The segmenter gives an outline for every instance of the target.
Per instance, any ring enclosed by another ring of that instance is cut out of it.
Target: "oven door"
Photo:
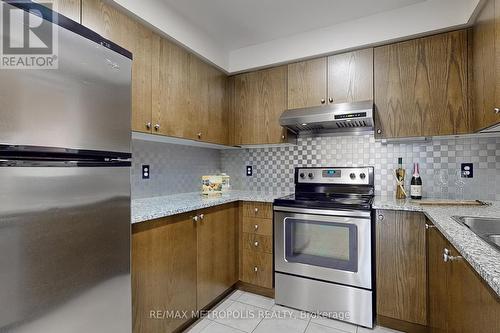
[[[275,253],[275,271],[326,281],[364,288],[372,289],[372,236],[370,211],[337,211],[284,207],[275,207],[274,217]]]

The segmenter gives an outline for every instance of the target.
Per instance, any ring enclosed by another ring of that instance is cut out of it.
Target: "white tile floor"
[[[250,293],[237,290],[217,305],[206,318],[201,319],[188,329],[187,332],[192,333],[240,333],[244,332],[251,333],[371,333],[398,333],[398,331],[378,327],[373,330],[368,329],[349,324],[343,322],[321,317],[314,317],[307,313],[276,305],[273,299]]]

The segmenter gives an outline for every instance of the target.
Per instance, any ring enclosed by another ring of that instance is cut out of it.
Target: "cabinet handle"
[[[193,219],[193,222],[198,222],[199,218],[198,216],[195,216],[191,219]]]
[[[497,107],[495,108],[494,109],[495,114],[500,114],[500,108]]]
[[[443,260],[445,263],[449,262],[463,259],[463,257],[459,256],[452,256],[451,257],[450,252],[446,247],[443,251]]]
[[[259,226],[258,224],[255,224],[254,227],[255,230],[258,230]]]
[[[382,130],[381,129],[377,129],[376,133],[377,131],[377,134],[382,134]]]
[[[282,135],[281,138],[283,140],[285,140],[285,135]]]
[[[385,217],[383,216],[385,215],[379,214],[378,216],[378,220],[381,221],[383,221]]]
[[[159,124],[155,124],[154,127],[154,128],[157,132],[160,128],[160,125]]]
[[[333,103],[334,101],[334,100],[331,96],[329,99],[329,103]]]
[[[203,220],[204,218],[204,214],[200,214],[199,217],[200,220]]]
[[[257,241],[255,241],[254,244],[255,247],[258,247],[259,246],[259,242]]]
[[[254,266],[254,272],[258,272],[258,267],[256,266]]]
[[[321,99],[321,104],[325,104],[326,100],[325,102],[325,99]]]
[[[198,138],[200,139],[202,136],[202,132],[199,132],[197,135]]]
[[[436,228],[436,226],[427,224],[425,224],[425,228],[426,230],[434,228]]]
[[[152,124],[150,123],[152,122],[148,122],[144,125],[146,125],[146,127],[148,130],[151,129]]]
[[[257,207],[255,209],[254,207],[254,212],[257,214],[259,210]]]

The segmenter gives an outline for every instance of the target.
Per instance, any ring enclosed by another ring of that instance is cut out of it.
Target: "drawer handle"
[[[460,256],[452,256],[451,257],[450,252],[446,247],[443,251],[443,261],[446,263],[453,261],[464,259]]]
[[[258,247],[259,246],[259,242],[257,241],[255,241],[254,244],[255,247]]]
[[[259,210],[257,207],[255,209],[254,207],[254,212],[257,214]]]
[[[259,226],[258,224],[255,224],[254,227],[255,230],[258,230]]]
[[[425,224],[425,229],[429,229],[436,228],[434,225]]]
[[[258,267],[256,266],[254,266],[254,272],[258,272]]]

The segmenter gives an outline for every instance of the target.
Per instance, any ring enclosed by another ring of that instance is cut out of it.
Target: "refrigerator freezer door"
[[[72,332],[76,333],[99,332],[114,333],[131,332],[130,234],[130,187],[129,183],[130,167],[26,167],[0,167],[0,252],[0,332],[38,332],[45,333]]]
[[[59,69],[0,69],[0,144],[57,147],[92,150],[130,152],[131,126],[131,60],[88,39],[56,25],[52,26],[58,30],[58,49]]]

